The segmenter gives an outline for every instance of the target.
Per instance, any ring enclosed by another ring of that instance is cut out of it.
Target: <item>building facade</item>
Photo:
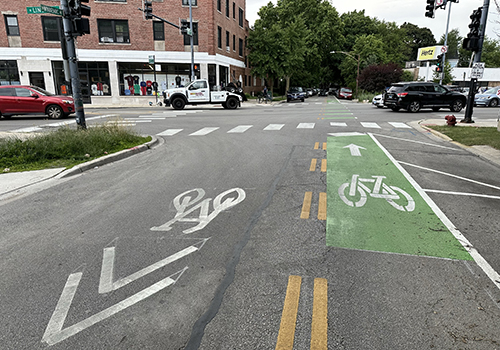
[[[150,102],[157,85],[157,91],[189,83],[191,75],[191,49],[189,36],[181,34],[177,28],[158,20],[145,20],[139,8],[143,7],[142,0],[90,0],[91,14],[89,18],[90,34],[75,38],[82,91],[84,102],[99,105],[135,105]],[[40,4],[60,7],[60,0],[1,0],[0,9],[3,19],[0,23],[0,84],[5,85],[13,84],[36,85],[54,93],[63,94],[68,91],[61,48],[61,16],[40,12]],[[192,0],[194,61],[199,70],[196,75],[209,81],[211,89],[217,89],[231,82],[239,82],[246,93],[263,90],[261,79],[252,76],[248,67],[246,43],[249,31],[245,0]],[[152,0],[153,14],[180,26],[181,21],[189,20],[189,0]]]

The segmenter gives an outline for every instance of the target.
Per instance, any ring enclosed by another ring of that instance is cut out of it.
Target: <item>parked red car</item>
[[[40,88],[35,86],[10,85],[0,86],[0,117],[9,118],[13,115],[40,114],[45,114],[50,118],[59,118],[66,117],[75,112],[74,100],[71,96],[55,95]]]
[[[348,88],[341,88],[338,95],[338,98],[343,99],[352,99],[352,90]]]

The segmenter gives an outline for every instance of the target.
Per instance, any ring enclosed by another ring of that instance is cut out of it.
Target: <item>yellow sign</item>
[[[419,47],[417,60],[420,61],[432,60],[436,59],[438,55],[445,53],[447,50],[446,46],[433,46],[431,47],[420,48]]]

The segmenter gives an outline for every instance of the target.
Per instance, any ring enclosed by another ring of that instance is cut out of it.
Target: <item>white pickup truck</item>
[[[202,80],[196,80],[185,87],[164,90],[163,94],[165,107],[171,106],[175,109],[182,110],[187,104],[191,105],[206,104],[221,104],[224,109],[235,109],[241,106],[242,99],[240,95],[226,91],[210,91],[207,80],[200,79]]]

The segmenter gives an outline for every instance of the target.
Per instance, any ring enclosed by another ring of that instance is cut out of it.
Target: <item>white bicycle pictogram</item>
[[[364,206],[367,200],[367,193],[373,198],[380,198],[384,199],[397,210],[411,212],[415,209],[415,201],[409,194],[400,188],[395,186],[390,186],[384,183],[385,176],[373,176],[369,179],[361,178],[357,174],[353,174],[350,183],[345,183],[340,186],[338,190],[338,194],[345,204],[352,207],[360,207]],[[399,204],[394,201],[403,199],[404,204]],[[347,196],[351,198],[360,198],[355,202],[351,201]],[[366,184],[374,183],[372,190]],[[346,195],[346,189],[348,189],[348,193]],[[360,192],[357,197],[356,192]]]

